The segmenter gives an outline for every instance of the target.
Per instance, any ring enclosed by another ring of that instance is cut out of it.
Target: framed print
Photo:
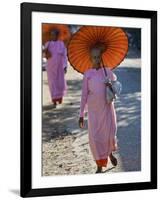
[[[157,12],[153,11],[91,7],[28,3],[21,3],[21,10],[21,196],[26,197],[106,192],[151,189],[157,189]]]

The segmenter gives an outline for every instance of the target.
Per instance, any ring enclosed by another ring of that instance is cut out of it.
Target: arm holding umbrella
[[[63,58],[63,65],[64,73],[67,73],[67,49],[63,41],[58,41],[62,43],[60,43],[61,45],[60,46],[59,53]]]
[[[63,42],[63,47],[64,61],[64,72],[66,75],[67,71],[67,49],[64,44]]]

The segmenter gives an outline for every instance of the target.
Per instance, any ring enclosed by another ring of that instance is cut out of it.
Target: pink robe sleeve
[[[80,101],[80,112],[79,116],[82,117],[84,117],[85,111],[87,107],[87,103],[88,91],[88,80],[86,74],[84,74],[82,86],[81,103]]]
[[[64,44],[64,68],[67,68],[68,64],[67,66],[67,50]]]
[[[61,54],[63,58],[63,68],[66,68],[67,66],[67,50],[65,46],[63,41],[60,41],[59,55],[60,54]]]

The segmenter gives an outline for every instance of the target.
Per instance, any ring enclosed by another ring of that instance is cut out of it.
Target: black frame
[[[152,189],[157,189],[157,11],[134,10],[128,9],[103,8],[95,7],[90,7],[67,5],[42,4],[32,3],[22,3],[21,6],[21,142],[21,181],[20,179],[21,184],[20,195],[23,197],[46,196],[53,195],[78,194],[85,193],[95,193],[104,192],[123,191],[135,190]],[[102,185],[84,186],[64,187],[54,188],[32,189],[32,167],[31,158],[32,148],[31,144],[32,134],[31,130],[32,124],[32,113],[31,90],[32,86],[31,77],[31,63],[32,59],[31,54],[31,43],[32,39],[31,34],[31,25],[32,21],[31,15],[33,11],[64,13],[84,14],[93,15],[117,16],[126,17],[147,18],[151,20],[151,182],[145,182],[134,183],[114,184]]]

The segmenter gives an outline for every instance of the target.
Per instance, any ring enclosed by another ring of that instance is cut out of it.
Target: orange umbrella
[[[48,24],[44,23],[46,24],[42,24],[42,42],[43,44],[48,41],[49,41],[51,36],[50,35],[52,30],[56,30],[55,29],[59,31],[59,35],[58,38],[59,40],[63,40],[65,44],[66,43],[69,41],[71,35],[70,30],[67,25],[61,24],[52,24],[46,23]]]
[[[94,47],[100,47],[102,50],[102,58],[103,66],[110,67],[108,68],[113,69],[118,66],[125,57],[127,53],[128,49],[128,38],[126,34],[123,30],[123,29],[115,27],[91,26],[82,26],[79,30],[79,31],[74,34],[68,45],[68,58],[70,63],[73,67],[76,70],[81,73],[83,73],[88,69],[92,67],[92,64],[90,58],[90,50]]]

